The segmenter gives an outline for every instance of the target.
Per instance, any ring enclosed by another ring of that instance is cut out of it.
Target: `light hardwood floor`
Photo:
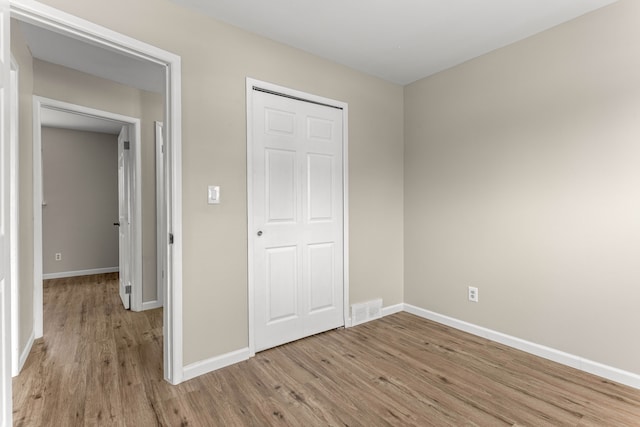
[[[640,391],[617,384],[403,313],[348,329],[333,331],[260,353],[250,360],[172,387],[162,380],[162,310],[135,313],[122,310],[117,291],[116,274],[67,279],[56,279],[45,282],[45,338],[37,341],[22,374],[14,380],[14,426],[156,426],[327,426],[427,426],[498,425],[640,426]]]

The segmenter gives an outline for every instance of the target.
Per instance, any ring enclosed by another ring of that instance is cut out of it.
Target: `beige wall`
[[[246,347],[248,343],[247,302],[246,135],[245,77],[252,77],[349,103],[350,279],[351,303],[382,297],[386,306],[401,303],[403,299],[403,95],[402,88],[286,46],[256,36],[200,15],[164,0],[110,1],[48,0],[44,3],[180,55],[182,59],[183,152],[184,334],[184,362],[188,364]],[[212,184],[221,186],[223,203],[217,206],[206,205],[206,188]]]
[[[113,223],[118,221],[118,164],[117,135],[44,127],[41,132],[43,173],[43,198],[47,205],[42,210],[43,233],[43,274],[119,267],[118,230]],[[62,258],[59,262],[55,260],[55,253],[61,253]]]
[[[11,21],[11,52],[19,67],[19,161],[19,228],[18,232],[19,270],[19,350],[21,355],[34,331],[33,292],[34,287],[33,280],[33,194],[31,190],[33,183],[32,177],[33,171],[31,162],[24,162],[23,159],[32,159],[32,123],[33,59],[22,34]]]
[[[156,270],[155,173],[155,135],[154,120],[163,121],[163,99],[162,95],[136,89],[57,65],[35,59],[34,64],[34,94],[49,98],[141,119],[141,140],[142,210],[143,302],[156,300]]]
[[[184,360],[188,364],[247,346],[246,277],[246,137],[244,77],[249,76],[350,103],[349,142],[351,303],[383,296],[385,306],[405,302],[640,374],[640,346],[634,338],[638,322],[640,235],[640,169],[634,159],[639,158],[640,60],[633,47],[639,35],[640,4],[626,0],[423,80],[402,88],[242,31],[183,9],[164,0],[112,1],[45,0],[47,4],[180,55],[183,62]],[[222,185],[223,204],[209,207],[204,196],[208,184]],[[465,299],[468,285],[480,287],[480,303],[472,304]]]
[[[640,344],[637,332],[640,316],[640,62],[636,47],[640,36],[640,1],[626,0],[405,87],[405,302],[629,371],[640,374]],[[479,287],[479,304],[466,301],[468,285]]]

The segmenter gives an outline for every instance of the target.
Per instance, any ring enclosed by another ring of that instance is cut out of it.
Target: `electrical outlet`
[[[478,302],[478,288],[476,287],[469,286],[468,289],[468,297],[469,301],[474,302]]]
[[[55,261],[61,261],[62,259],[62,254],[60,253],[55,253]]]

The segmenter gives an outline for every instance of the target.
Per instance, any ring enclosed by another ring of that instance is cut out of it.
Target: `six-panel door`
[[[343,300],[343,229],[342,110],[335,108],[257,91],[253,95],[253,178],[253,223],[255,227],[253,260],[254,294],[254,327],[255,349],[259,351],[344,325]]]

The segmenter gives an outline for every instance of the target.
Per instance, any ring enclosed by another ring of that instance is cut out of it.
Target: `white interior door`
[[[128,133],[128,126],[123,126],[118,138],[118,191],[119,217],[118,221],[119,235],[119,291],[121,299],[125,309],[129,309],[131,303],[130,299],[131,291],[131,275],[132,271],[130,262],[131,258],[131,203],[130,180],[130,155]]]
[[[342,110],[335,108],[258,91],[253,94],[253,119],[252,151],[253,174],[252,213],[255,229],[253,239],[254,317],[254,334],[255,350],[259,351],[344,325],[343,270],[344,266],[343,227],[343,213]]]
[[[9,4],[7,0],[0,0],[0,312],[0,333],[1,337],[0,348],[0,401],[0,426],[11,426],[11,402],[12,396],[11,383],[11,315],[10,274],[10,257],[9,226],[8,221],[10,213],[9,199],[10,191],[10,166],[9,162],[10,150],[10,95],[9,91],[10,75],[10,57]]]

